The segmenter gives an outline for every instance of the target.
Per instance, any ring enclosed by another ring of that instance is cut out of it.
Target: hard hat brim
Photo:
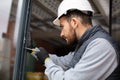
[[[53,25],[54,24],[58,26],[60,26],[60,22],[58,18],[58,17],[53,21]]]

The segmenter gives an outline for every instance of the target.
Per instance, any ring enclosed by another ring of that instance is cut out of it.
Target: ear
[[[78,19],[76,18],[72,18],[71,20],[71,24],[74,29],[78,27]]]

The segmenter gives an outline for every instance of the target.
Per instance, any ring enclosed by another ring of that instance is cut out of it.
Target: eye
[[[63,25],[60,25],[60,28],[63,29]]]

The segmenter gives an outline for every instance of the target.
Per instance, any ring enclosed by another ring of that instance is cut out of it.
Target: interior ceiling
[[[32,7],[32,11],[31,24],[31,28],[30,28],[32,35],[35,39],[41,39],[50,43],[54,46],[61,46],[66,45],[66,42],[61,38],[60,38],[59,34],[60,36],[60,29],[59,27],[54,25],[52,22],[55,18],[56,16],[57,18],[57,9],[59,5],[62,0],[33,0]],[[107,28],[109,24],[109,0],[89,0],[95,11],[95,13],[93,19],[98,21],[96,22],[100,24],[101,24]]]
[[[32,10],[31,25],[31,31],[34,37],[34,38],[38,38],[46,41],[52,44],[53,45],[57,46],[66,45],[65,41],[61,38],[59,36],[60,32],[60,28],[57,26],[53,25],[53,23],[52,22],[57,15],[56,15],[57,13],[57,9],[59,4],[60,4],[61,0],[57,1],[59,0],[34,0],[33,3]],[[91,4],[92,4],[95,11],[94,19],[98,19],[98,21],[102,21],[101,22],[104,26],[108,26],[108,22],[106,21],[109,21],[108,18],[109,11],[105,11],[108,10],[109,10],[109,3],[108,5],[109,2],[104,1],[106,0],[90,0]],[[97,2],[97,7],[96,5]]]
[[[52,22],[55,18],[56,16],[57,18],[57,10],[59,3],[60,5],[61,0],[33,0],[32,7],[32,11],[31,20],[30,25],[31,23],[30,31],[31,29],[32,37],[33,35],[35,39],[40,39],[46,41],[54,46],[61,46],[66,45],[66,43],[62,38],[61,39],[59,35],[60,33],[60,29],[59,27],[54,25]],[[105,27],[106,28],[108,28],[109,24],[109,0],[89,0],[92,5],[94,10],[95,10],[95,15],[94,13],[93,21],[95,20],[98,22],[94,22],[95,24],[98,23]],[[113,18],[117,16],[119,16],[120,10],[118,12],[117,8],[119,8],[115,6],[115,10],[113,7],[112,9],[113,11],[112,16]],[[115,4],[120,3],[120,0],[113,0]],[[119,21],[118,24],[120,23]]]

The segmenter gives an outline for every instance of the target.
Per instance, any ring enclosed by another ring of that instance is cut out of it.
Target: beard
[[[76,37],[74,39],[68,42],[66,39],[67,43],[67,46],[69,46],[70,50],[73,51],[75,50],[76,46],[78,43],[78,41]]]
[[[71,41],[67,41],[68,46],[69,45],[73,45],[78,43],[78,42],[77,38],[73,38],[75,39]]]
[[[74,36],[70,39],[65,38],[67,39],[65,39],[68,45],[73,45],[78,43],[77,36],[75,32],[75,30],[73,35],[71,36]]]

